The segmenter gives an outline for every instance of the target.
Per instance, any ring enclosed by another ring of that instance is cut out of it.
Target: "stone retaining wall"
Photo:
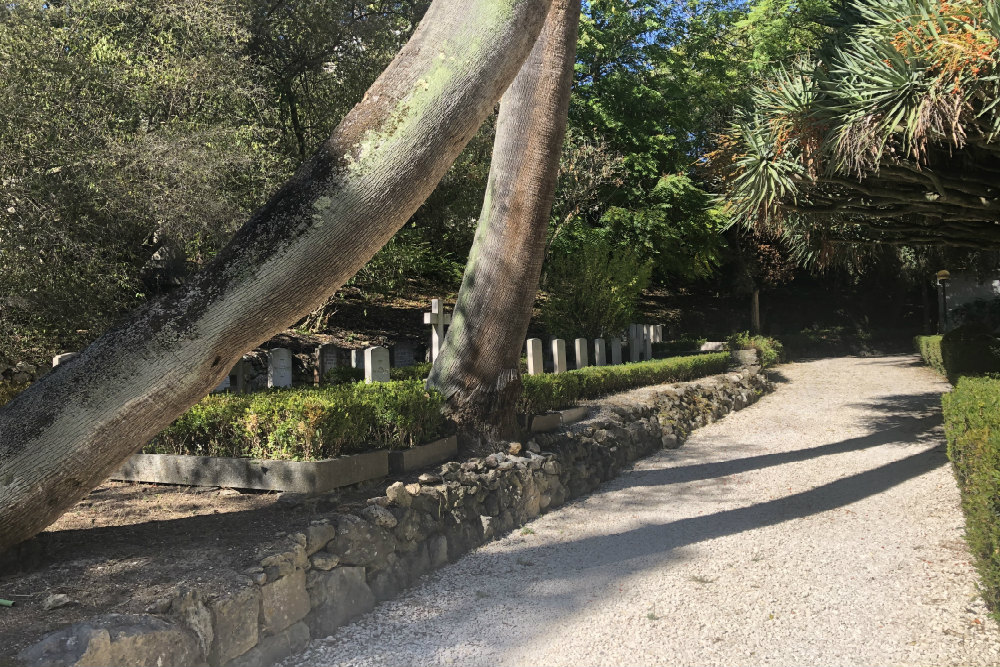
[[[750,369],[693,382],[645,388],[588,403],[596,413],[587,420],[555,432],[536,434],[523,445],[514,442],[509,452],[443,465],[438,472],[422,474],[417,484],[394,483],[356,514],[338,513],[312,522],[305,532],[292,535],[283,551],[271,554],[249,571],[242,589],[225,597],[208,598],[195,589],[180,590],[152,615],[107,615],[51,633],[18,655],[25,665],[224,665],[234,667],[269,666],[302,649],[311,638],[324,637],[353,618],[372,609],[377,601],[390,598],[425,574],[574,497],[590,492],[635,460],[662,448],[678,448],[691,430],[748,405],[773,388],[764,376]]]

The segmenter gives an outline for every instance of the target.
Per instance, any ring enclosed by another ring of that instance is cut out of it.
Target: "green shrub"
[[[933,368],[943,375],[947,375],[947,371],[944,365],[941,347],[942,335],[918,336],[914,336],[914,345],[925,363]]]
[[[948,454],[953,464],[959,484],[966,521],[966,537],[980,576],[982,596],[996,618],[1000,609],[1000,506],[1000,379],[993,377],[961,377],[953,391],[943,396],[945,431],[948,443]]]
[[[961,375],[976,375],[1000,371],[1000,343],[985,325],[973,323],[961,326],[943,335],[940,344],[942,361],[949,380],[954,384]]]
[[[617,335],[626,329],[634,314],[640,293],[649,284],[651,265],[634,248],[622,245],[598,230],[580,227],[557,237],[545,267],[544,286],[549,295],[541,306],[541,316],[548,332],[556,337],[571,340],[577,337],[596,338]]]
[[[19,384],[0,382],[0,407],[11,401],[16,396],[23,391],[29,386],[29,383],[25,383]]]
[[[524,390],[518,404],[518,411],[527,414],[536,414],[570,406],[577,402],[652,384],[686,381],[726,371],[730,357],[726,352],[657,360],[613,366],[591,367],[559,374],[547,374],[522,377]]]
[[[675,340],[653,343],[652,348],[654,358],[668,356],[678,353],[695,351],[699,350],[704,343],[707,342],[707,338],[686,337]]]
[[[746,331],[731,334],[726,340],[729,350],[756,350],[762,367],[766,368],[782,360],[784,355],[784,348],[780,340],[760,335],[751,335]]]
[[[343,454],[374,449],[399,449],[431,441],[445,433],[445,419],[441,412],[443,397],[436,392],[426,390],[419,379],[386,383],[351,383],[316,389],[276,390],[247,395],[225,394],[209,396],[191,409],[155,438],[144,451],[148,453],[160,453],[247,457],[284,460],[328,458]]]
[[[349,366],[342,366],[338,365],[326,372],[323,378],[323,383],[329,385],[336,385],[364,381],[364,370],[361,368],[357,368]]]
[[[398,380],[426,380],[430,372],[432,364],[429,362],[422,362],[410,366],[390,369],[390,379],[395,381]]]

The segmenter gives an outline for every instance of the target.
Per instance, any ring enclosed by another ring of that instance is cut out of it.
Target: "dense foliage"
[[[959,484],[966,523],[965,535],[980,576],[980,592],[995,617],[1000,613],[1000,522],[997,518],[1000,507],[1000,398],[1000,379],[989,377],[962,377],[954,390],[943,397],[945,429],[948,443],[948,454],[953,464]]]
[[[654,384],[687,381],[710,375],[724,372],[729,364],[729,353],[714,353],[702,355],[655,360],[614,366],[590,367],[559,374],[546,374],[523,377],[524,390],[518,404],[518,411],[525,414],[536,414],[570,406],[581,400],[598,398],[609,394]]]
[[[959,377],[1000,372],[1000,339],[993,335],[990,330],[979,324],[965,324],[941,336],[919,336],[914,339],[918,350],[926,363],[948,377],[953,384],[957,382]]]
[[[438,393],[425,389],[421,380],[410,380],[385,383],[354,382],[320,389],[275,390],[252,394],[224,394],[209,396],[194,406],[154,439],[143,451],[147,453],[183,454],[271,459],[314,460],[373,449],[400,449],[429,442],[443,435],[445,423],[441,410],[443,399]]]
[[[999,246],[1000,195],[995,164],[1000,152],[1000,3],[975,0],[872,0],[853,5],[857,23],[847,36],[835,35],[814,58],[803,58],[774,71],[768,80],[754,89],[752,100],[711,158],[725,180],[731,215],[743,224],[779,231],[815,255],[830,254],[838,243],[870,243],[952,245],[975,247]]]
[[[541,311],[543,321],[548,332],[556,337],[571,340],[578,337],[605,338],[621,335],[633,318],[636,302],[641,291],[648,286],[652,264],[633,248],[619,243],[602,230],[583,228],[563,238],[553,251],[549,261],[543,285],[548,294]]]

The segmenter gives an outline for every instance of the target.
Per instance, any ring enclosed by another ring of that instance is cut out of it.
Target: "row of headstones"
[[[593,341],[593,364],[590,364],[589,352],[590,340],[585,338],[574,339],[575,369],[581,369],[590,365],[601,366],[623,364],[623,341],[618,338],[611,338],[609,346],[604,339],[598,338]],[[662,325],[631,325],[630,330],[629,359],[632,363],[652,359],[652,343],[662,341]],[[544,373],[543,352],[542,339],[533,338],[526,341],[528,375],[538,375]],[[562,339],[552,339],[551,344],[553,373],[557,374],[569,370],[567,362],[566,341]],[[610,346],[610,360],[607,354]]]

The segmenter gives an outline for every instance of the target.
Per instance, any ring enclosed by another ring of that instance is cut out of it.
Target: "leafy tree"
[[[513,80],[539,34],[550,2],[546,0],[517,0],[499,9],[493,0],[435,0],[413,37],[312,158],[243,226],[202,272],[167,295],[146,305],[0,409],[0,551],[35,534],[107,476],[121,461],[214,387],[245,351],[303,317],[354,274],[401,228],[434,187]]]
[[[554,336],[569,339],[580,337],[595,338],[621,335],[632,320],[639,295],[648,285],[652,269],[651,263],[632,247],[617,242],[607,230],[587,228],[581,225],[564,236],[552,249],[543,284],[549,296],[542,306],[542,318],[547,330]]]
[[[784,234],[817,255],[831,255],[835,246],[874,243],[910,245],[952,245],[979,248],[1000,246],[1000,189],[996,184],[996,159],[1000,156],[998,100],[1000,96],[1000,5],[994,2],[921,0],[858,3],[861,22],[848,37],[815,60],[806,60],[775,72],[770,81],[754,91],[754,104],[742,114],[712,159],[725,177],[732,216],[745,225],[766,227]]]
[[[249,36],[232,11],[193,0],[158,0],[140,4],[108,0],[87,0],[67,4],[9,4],[0,9],[0,191],[3,201],[0,218],[0,358],[44,357],[91,340],[125,311],[211,257],[251,209],[253,199],[289,170],[275,146],[279,136],[270,129],[261,91],[238,65]]]

